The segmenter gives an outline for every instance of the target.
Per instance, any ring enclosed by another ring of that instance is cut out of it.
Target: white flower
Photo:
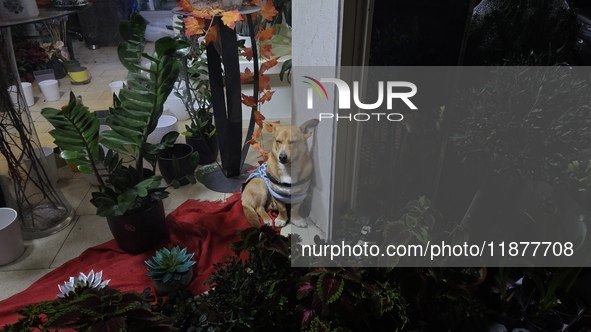
[[[65,298],[69,296],[77,293],[85,289],[90,288],[103,289],[111,281],[109,280],[102,281],[102,271],[95,274],[92,269],[87,275],[81,272],[77,278],[73,277],[69,277],[69,281],[64,282],[64,285],[57,285],[61,293],[56,296],[59,298]]]

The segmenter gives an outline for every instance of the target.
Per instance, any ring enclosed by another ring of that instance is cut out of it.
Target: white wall
[[[333,70],[339,63],[339,38],[341,10],[340,1],[334,0],[295,0],[293,4],[292,50],[293,66],[292,77],[293,101],[292,123],[298,125],[312,118],[318,118],[318,111],[306,109],[306,100],[299,96],[304,96],[308,86],[301,83],[303,75],[320,78],[323,70]],[[315,164],[315,175],[311,197],[311,209],[309,217],[320,228],[326,233],[330,235],[330,225],[329,221],[331,212],[334,147],[334,138],[337,130],[332,121],[321,121],[313,138],[310,142]],[[323,112],[331,111],[323,108]]]

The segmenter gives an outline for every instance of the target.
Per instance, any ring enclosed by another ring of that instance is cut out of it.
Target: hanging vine
[[[265,117],[260,110],[261,106],[266,102],[270,101],[275,91],[271,89],[270,78],[265,72],[277,65],[279,58],[273,53],[271,40],[277,30],[271,24],[279,13],[275,7],[272,0],[245,0],[247,4],[260,6],[260,11],[251,14],[241,15],[238,10],[225,11],[220,9],[196,10],[189,0],[182,0],[177,4],[185,12],[192,15],[184,18],[186,36],[204,35],[206,44],[213,43],[217,49],[221,49],[218,31],[215,27],[213,16],[221,16],[221,22],[230,28],[235,30],[236,22],[250,20],[257,22],[256,18],[260,15],[255,35],[251,37],[256,48],[249,47],[243,49],[240,55],[251,61],[256,58],[261,60],[260,66],[252,70],[247,67],[244,72],[240,72],[241,84],[255,84],[252,95],[242,94],[242,102],[245,106],[252,107],[256,127],[248,141],[260,154],[260,164],[266,160],[266,152],[261,145],[261,135],[264,127],[269,133],[272,129],[272,123],[264,123]],[[255,76],[258,76],[258,81],[254,80]]]

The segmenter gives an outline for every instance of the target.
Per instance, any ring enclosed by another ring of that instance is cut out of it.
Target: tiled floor
[[[51,236],[36,240],[26,241],[26,250],[22,257],[10,264],[0,267],[0,301],[27,288],[31,283],[65,262],[77,256],[87,248],[111,240],[112,236],[105,220],[95,215],[95,209],[89,201],[93,188],[80,173],[74,173],[67,167],[63,167],[58,170],[59,176],[58,186],[68,201],[76,211],[76,220],[65,229]],[[125,79],[127,72],[118,60],[115,47],[105,47],[95,50],[89,50],[81,43],[75,41],[74,48],[76,59],[80,61],[82,66],[87,67],[92,77],[91,83],[84,85],[71,85],[67,77],[60,80],[61,100],[54,102],[46,102],[35,83],[34,88],[36,104],[29,108],[33,118],[38,135],[42,145],[54,146],[52,137],[48,134],[52,126],[39,114],[43,107],[53,107],[58,108],[67,103],[70,89],[77,95],[82,96],[83,102],[92,110],[108,109],[112,102],[112,93],[108,86],[109,82]],[[207,200],[223,200],[231,194],[212,192],[200,183],[171,190],[171,196],[165,200],[165,208],[168,214],[189,198]],[[312,225],[303,229],[288,226],[281,233],[296,232],[304,239],[309,239],[322,231]],[[255,163],[257,158],[252,152],[246,162]],[[179,122],[179,128],[184,128],[183,124]]]

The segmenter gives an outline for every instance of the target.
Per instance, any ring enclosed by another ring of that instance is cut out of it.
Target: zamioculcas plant
[[[155,201],[167,197],[166,188],[160,186],[161,176],[145,177],[143,173],[144,158],[155,166],[158,155],[168,147],[173,145],[179,133],[172,133],[164,137],[160,144],[151,144],[147,142],[148,135],[154,130],[163,111],[163,103],[171,92],[179,73],[179,65],[178,56],[185,54],[189,48],[188,43],[169,37],[164,37],[155,42],[155,52],[150,55],[143,53],[143,33],[146,23],[140,15],[134,14],[130,20],[121,23],[121,32],[124,40],[119,46],[118,54],[121,62],[129,71],[127,87],[120,91],[119,100],[105,122],[112,128],[99,134],[99,121],[85,106],[77,104],[73,94],[68,105],[62,109],[46,108],[41,113],[55,128],[49,133],[54,137],[56,145],[61,148],[63,158],[76,165],[81,172],[94,175],[99,183],[99,191],[92,193],[91,203],[96,206],[98,216],[119,216],[145,208]],[[190,182],[195,183],[196,179],[192,175],[197,165],[198,155],[194,154],[191,159],[192,169],[189,176]],[[141,68],[140,63],[141,58],[149,61],[149,68]],[[134,165],[125,165],[123,156],[131,157]],[[140,74],[140,70],[148,71],[149,78]]]

